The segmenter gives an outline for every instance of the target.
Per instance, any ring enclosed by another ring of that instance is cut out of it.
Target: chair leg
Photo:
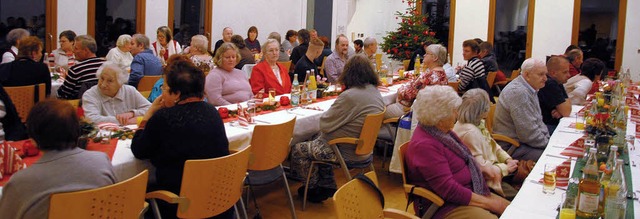
[[[246,205],[245,207],[244,201],[242,197],[241,196],[239,200],[234,207],[235,208],[236,208],[236,214],[238,217],[239,218],[248,219],[248,215],[246,209]],[[238,211],[240,211],[242,212],[242,216],[241,218]],[[238,208],[238,204],[239,206],[240,210],[237,209]]]
[[[151,205],[154,215],[155,218],[157,219],[161,219],[161,217],[157,203],[155,199],[151,199]]]
[[[331,147],[335,154],[345,174],[347,181],[351,181],[352,179],[352,177],[349,171],[349,169],[341,154],[336,145],[331,145]]]
[[[389,145],[385,142],[383,149],[384,149],[383,154],[383,156],[381,164],[381,168],[384,169],[387,156],[388,146]]]
[[[308,188],[311,175],[313,168],[316,163],[312,161],[308,172],[307,178],[305,183],[303,199],[303,204],[302,208],[303,212],[306,208],[306,206],[308,191],[309,188]]]
[[[287,193],[289,200],[290,209],[291,213],[292,219],[297,219],[296,213],[295,212],[295,208],[289,186],[287,178],[283,168],[281,164],[279,165],[282,171],[282,179],[284,183],[286,193]]]

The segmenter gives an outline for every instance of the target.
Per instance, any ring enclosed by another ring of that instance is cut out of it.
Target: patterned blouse
[[[431,85],[448,85],[448,80],[446,74],[444,70],[428,70],[423,72],[420,76],[409,83],[401,87],[398,91],[398,100],[397,102],[406,107],[411,107],[416,97],[418,92],[426,86]]]

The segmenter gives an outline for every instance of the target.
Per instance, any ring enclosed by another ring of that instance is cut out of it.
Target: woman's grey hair
[[[105,72],[106,70],[110,70],[114,72],[116,77],[117,83],[121,86],[127,83],[129,78],[129,73],[125,71],[117,63],[109,61],[105,61],[99,68],[96,73],[96,78],[100,78],[101,74]]]
[[[276,40],[280,45],[281,41],[281,35],[277,32],[272,32],[268,35],[268,39],[272,39]]]
[[[434,126],[442,120],[450,116],[453,111],[461,105],[462,100],[451,86],[443,85],[434,85],[432,86],[427,86],[419,92],[413,105],[414,115],[420,124],[427,126]]]
[[[17,28],[12,30],[6,35],[6,39],[9,44],[13,46],[17,46],[17,41],[25,37],[30,36],[30,32],[25,29],[21,28]]]
[[[193,35],[191,42],[191,46],[201,52],[206,54],[208,49],[208,39],[203,35],[195,35],[194,37]]]
[[[125,46],[130,43],[130,42],[132,38],[131,36],[127,34],[123,34],[118,37],[116,44],[117,47],[121,47]]]
[[[275,43],[278,48],[279,48],[280,44],[279,43],[276,39],[268,38],[270,39],[267,39],[265,43],[263,43],[261,50],[264,53],[266,53],[267,49],[267,46],[270,44]]]
[[[447,49],[443,46],[439,44],[431,44],[426,48],[428,52],[432,53],[433,54],[437,57],[437,62],[438,66],[443,66],[446,62],[447,64]]]
[[[477,88],[467,91],[462,97],[462,102],[458,110],[458,122],[463,123],[470,123],[476,126],[480,124],[483,118],[482,115],[490,110],[490,106],[489,97],[487,93],[482,89]]]

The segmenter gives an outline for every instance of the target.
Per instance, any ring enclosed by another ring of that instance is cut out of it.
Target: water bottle
[[[300,101],[300,92],[298,79],[298,75],[296,74],[294,74],[294,78],[292,84],[291,99],[290,97],[291,105],[294,107],[298,106]]]
[[[627,193],[623,169],[624,162],[621,158],[616,160],[616,165],[607,189],[608,192],[604,209],[604,219],[612,219],[625,218],[627,202],[626,192]]]

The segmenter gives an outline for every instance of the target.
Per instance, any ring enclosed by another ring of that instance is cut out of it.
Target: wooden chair
[[[458,81],[454,82],[448,82],[448,85],[452,87],[456,92],[459,92],[458,87],[458,86],[460,82]]]
[[[492,88],[495,81],[495,80],[497,73],[496,71],[492,71],[494,72],[489,72],[487,76],[487,80],[489,88]]]
[[[506,86],[506,84],[507,84],[516,78],[520,75],[520,69],[515,69],[517,70],[513,70],[509,78],[508,77],[506,81],[495,82],[494,85],[498,85],[498,88]]]
[[[44,100],[46,97],[46,86],[43,82],[42,84],[8,87],[4,87],[4,88],[15,107],[22,122],[25,123],[28,115],[32,107],[41,100]]]
[[[410,184],[407,183],[406,172],[405,168],[404,155],[405,154],[409,144],[409,142],[406,142],[399,147],[399,159],[401,164],[401,168],[403,184],[404,192],[408,200],[410,194],[412,190],[414,195],[427,199],[432,202],[432,203],[427,210],[423,218],[431,218],[435,213],[438,209],[440,207],[444,205],[444,200],[439,196],[433,192],[425,188]]]
[[[156,82],[163,76],[158,75],[156,76],[143,76],[140,80],[138,85],[137,90],[142,92],[143,91],[151,91]]]
[[[507,136],[499,134],[493,133],[492,126],[493,128],[494,121],[494,117],[496,106],[496,104],[492,104],[491,103],[490,108],[485,124],[487,128],[492,135],[493,139],[498,142],[506,142],[514,146],[508,149],[507,153],[511,155],[516,148],[520,146],[519,142]]]
[[[320,67],[318,67],[319,74],[323,77],[327,77],[325,75],[325,64],[327,57],[326,55],[323,59],[322,63]]]
[[[78,108],[80,104],[80,99],[74,99],[70,100],[65,100],[70,104],[75,108]]]
[[[393,118],[388,118],[383,120],[382,124],[384,125],[388,124],[392,124],[397,127],[400,117],[395,117]],[[381,164],[381,168],[384,169],[386,160],[387,158],[388,144],[386,144],[384,145],[383,158]],[[391,139],[394,140],[395,143],[395,139]]]
[[[146,198],[151,200],[151,204],[156,218],[160,218],[157,204],[155,199],[160,199],[169,203],[178,204],[177,218],[206,218],[221,214],[233,206],[241,197],[243,184],[246,173],[249,160],[249,152],[251,151],[250,146],[238,152],[227,156],[217,158],[197,160],[189,160],[185,162],[184,172],[182,178],[181,190],[179,196],[168,191],[164,190],[153,191],[146,194]]]
[[[124,181],[111,185],[99,188],[81,191],[54,194],[51,196],[49,210],[49,219],[68,218],[138,218],[142,216],[146,210],[147,205],[144,199],[148,178],[148,169],[133,177]]]
[[[338,219],[361,219],[378,218],[417,219],[419,218],[406,212],[391,208],[384,209],[380,201],[380,198],[374,189],[369,185],[358,179],[353,179],[338,189],[333,198],[335,211]],[[378,185],[375,173],[372,171],[364,174],[373,181],[376,186]]]
[[[291,66],[292,62],[290,59],[289,61],[283,62],[277,62],[277,63],[282,65],[286,68],[285,69],[289,70]]]
[[[404,69],[406,71],[407,71],[411,60],[407,59],[406,59],[402,61]]]
[[[283,161],[288,157],[290,149],[290,145],[293,135],[296,118],[294,118],[286,122],[280,124],[264,125],[256,125],[254,129],[251,141],[251,145],[252,163],[249,165],[248,170],[255,171],[264,171],[278,168],[284,182],[285,190],[289,199],[289,205],[292,218],[297,218],[294,205],[293,200],[282,164]],[[251,173],[247,176],[250,180]],[[281,177],[273,179],[275,181]]]
[[[143,97],[148,98],[149,98],[149,97],[151,93],[151,91],[139,91],[139,92]]]
[[[366,116],[359,138],[346,137],[333,139],[328,142],[336,156],[338,162],[312,161],[309,169],[305,185],[305,189],[303,199],[303,211],[306,207],[307,195],[309,186],[309,182],[313,169],[316,164],[322,164],[339,165],[343,170],[347,180],[350,181],[352,178],[348,168],[365,168],[368,166],[374,172],[374,167],[372,161],[357,165],[348,166],[341,154],[336,144],[349,144],[356,145],[355,155],[368,155],[372,154],[376,139],[383,120],[385,111],[384,110],[377,114],[370,114]]]

